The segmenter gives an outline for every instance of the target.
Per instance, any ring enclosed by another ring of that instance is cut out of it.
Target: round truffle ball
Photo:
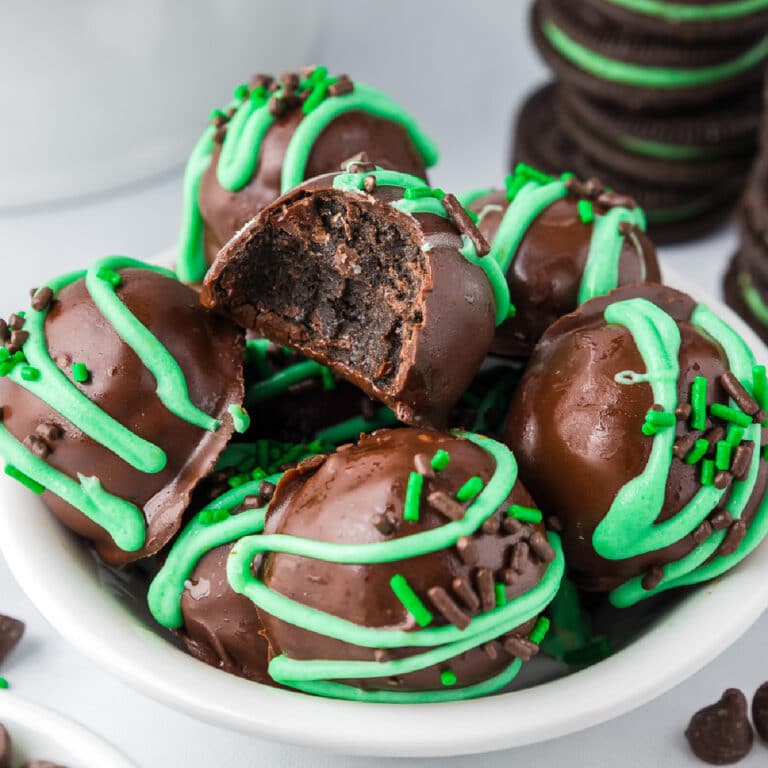
[[[312,457],[284,475],[269,506],[263,534],[239,539],[228,559],[229,584],[256,603],[273,656],[268,673],[278,683],[320,695],[370,701],[434,701],[483,695],[507,688],[523,662],[536,653],[548,623],[539,616],[557,591],[564,567],[556,534],[545,534],[540,515],[518,479],[513,455],[499,443],[476,434],[455,435],[404,428],[376,432],[325,457]]]
[[[489,257],[497,260],[505,273],[515,314],[497,327],[492,352],[525,360],[547,327],[588,299],[603,294],[620,285],[642,281],[660,282],[660,273],[654,245],[645,233],[645,216],[631,198],[608,191],[595,179],[583,183],[572,177],[555,178],[520,163],[514,174],[507,177],[506,190],[480,191],[464,195],[461,199],[478,218],[478,227],[492,247]]]
[[[757,365],[746,343],[723,321],[687,295],[655,284],[626,286],[588,302],[550,327],[540,340],[511,403],[505,437],[519,461],[521,477],[545,515],[555,516],[560,522],[563,545],[573,578],[584,589],[609,592],[614,605],[625,606],[668,589],[701,582],[723,573],[749,554],[768,530],[768,505],[763,501],[768,473],[761,450],[766,398],[765,367]]]
[[[63,523],[92,542],[103,559],[117,566],[157,552],[175,533],[198,480],[211,470],[236,427],[242,427],[244,334],[230,322],[201,307],[196,293],[166,270],[123,257],[109,257],[82,271],[51,281],[35,292],[30,309],[9,318],[10,332],[0,353],[0,453],[7,463],[5,472],[35,490]]]
[[[422,132],[413,118],[399,105],[383,93],[343,75],[331,77],[325,67],[313,67],[297,73],[286,72],[277,79],[261,73],[236,89],[232,102],[223,110],[214,110],[210,122],[191,154],[185,176],[184,210],[177,269],[183,281],[199,282],[223,245],[261,209],[304,180],[339,169],[342,163],[362,152],[379,165],[425,177],[427,168],[437,161],[437,151],[432,141]]]

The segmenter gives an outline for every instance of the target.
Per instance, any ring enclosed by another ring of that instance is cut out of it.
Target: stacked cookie
[[[549,170],[567,167],[582,176],[597,175],[606,182],[633,195],[647,212],[649,229],[657,242],[683,240],[709,230],[725,215],[741,190],[756,148],[760,111],[760,85],[768,51],[768,3],[762,1],[673,3],[644,0],[590,0],[581,4],[560,0],[537,0],[531,13],[534,42],[559,79],[538,91],[526,102],[519,116],[514,149],[515,159],[537,164]]]

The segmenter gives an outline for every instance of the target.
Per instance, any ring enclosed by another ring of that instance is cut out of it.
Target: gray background
[[[307,61],[320,62],[389,91],[414,113],[442,148],[442,161],[432,176],[433,183],[449,191],[500,183],[507,168],[511,115],[525,93],[547,77],[527,38],[526,2],[370,2],[325,2]],[[322,768],[370,768],[393,765],[392,761],[331,756],[263,742],[198,723],[139,696],[95,668],[74,649],[64,645],[19,590],[0,559],[0,611],[19,616],[29,622],[29,638],[3,671],[19,693],[76,717],[115,742],[142,766],[202,767],[268,765],[283,768],[308,764]],[[0,211],[0,243],[3,269],[0,278],[0,308],[4,315],[24,305],[28,289],[42,277],[79,267],[105,254],[119,252],[146,259],[172,244],[178,230],[182,156],[167,158],[175,170],[116,191],[58,204]],[[716,698],[725,687],[741,686],[749,693],[768,676],[764,647],[768,621],[765,617],[713,664],[670,693],[631,714],[576,735],[506,753],[432,761],[400,761],[397,765],[432,766],[587,766],[700,766],[689,754],[681,732],[694,709]],[[662,251],[662,261],[689,275],[692,284],[714,292],[736,240],[729,225],[708,240]],[[212,107],[224,102],[234,84],[225,64],[213,57],[205,59],[215,75],[206,80],[206,102]],[[254,45],[253,64],[242,75],[273,68]],[[744,766],[766,765],[768,750],[758,745]],[[204,123],[207,109],[197,124],[182,128],[189,147]],[[302,2],[284,2],[280,6],[301,12]],[[218,39],[215,48],[226,57],[226,41]],[[84,119],[83,139],[87,142],[88,128]],[[152,78],[150,66],[142,75]]]

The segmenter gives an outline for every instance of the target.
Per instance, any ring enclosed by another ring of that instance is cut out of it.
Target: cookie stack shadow
[[[761,109],[761,82],[768,55],[768,3],[669,3],[652,0],[586,0],[577,4],[566,0],[535,0],[531,16],[533,40],[558,79],[530,95],[519,113],[513,146],[513,162],[529,162],[551,172],[566,167],[582,177],[596,176],[636,198],[647,214],[650,233],[658,243],[673,242],[700,236],[717,225],[730,211],[744,185],[757,148]]]

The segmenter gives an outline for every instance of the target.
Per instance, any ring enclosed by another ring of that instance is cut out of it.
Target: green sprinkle
[[[22,318],[26,318],[27,313],[23,310],[19,310],[16,314],[20,317]]]
[[[15,364],[11,362],[2,362],[0,365],[0,378],[7,376],[12,370]]]
[[[530,165],[521,162],[516,165],[514,173],[517,176],[522,176],[529,180],[535,181],[541,184],[547,184],[554,180],[554,177]]]
[[[81,362],[77,362],[72,365],[72,376],[74,380],[79,383],[84,383],[88,381],[90,377],[89,371],[86,365]]]
[[[10,357],[10,353],[8,349],[4,347],[0,347],[0,362],[4,362],[8,360]]]
[[[237,475],[228,479],[228,484],[232,489],[239,487],[250,480],[250,477],[247,475]]]
[[[766,367],[763,365],[755,365],[752,370],[753,384],[753,394],[758,403],[761,408],[765,409],[768,402],[768,379],[766,375]]]
[[[268,92],[265,86],[262,85],[257,87],[250,91],[249,99],[255,104],[259,104],[265,100],[266,100]]]
[[[219,118],[225,119],[226,117],[225,113],[220,109],[213,109],[210,114],[209,119],[212,122]]]
[[[710,407],[710,416],[721,419],[735,424],[738,426],[745,428],[749,427],[752,422],[752,418],[747,414],[720,403],[713,403]]]
[[[737,447],[741,442],[744,436],[745,430],[733,424],[729,426],[726,437],[726,442],[733,448]]]
[[[537,509],[515,504],[511,504],[507,510],[507,515],[525,523],[537,524],[542,522],[543,517],[541,511]]]
[[[515,317],[517,313],[516,307],[514,305],[510,303],[507,314],[507,319],[511,319]]]
[[[408,583],[406,579],[400,574],[395,574],[390,581],[390,586],[396,596],[407,610],[413,617],[418,625],[422,627],[426,627],[432,622],[433,616]]]
[[[106,267],[101,267],[97,272],[97,277],[102,280],[109,283],[114,287],[118,287],[122,282],[122,277],[115,271]]]
[[[721,440],[716,444],[715,461],[715,466],[717,470],[722,470],[724,471],[729,469],[730,465],[732,446],[725,440]]]
[[[575,174],[571,172],[563,172],[560,176],[560,180],[562,181],[566,181],[573,178],[576,178]]]
[[[464,484],[458,491],[456,495],[456,499],[461,502],[469,501],[479,494],[483,487],[483,482],[481,478],[477,476],[473,476],[467,480]]]
[[[241,84],[234,89],[233,95],[235,99],[242,100],[246,98],[249,93],[249,89],[247,84]]]
[[[21,378],[26,381],[37,381],[40,377],[40,373],[39,369],[28,365],[24,365],[21,370]]]
[[[649,436],[653,436],[657,434],[658,428],[648,422],[644,422],[641,428],[642,434]]]
[[[709,444],[707,440],[700,438],[696,442],[685,458],[686,463],[691,464],[695,464],[704,457],[709,448]]]
[[[507,602],[505,585],[501,583],[495,583],[495,590],[496,606],[504,606]]]
[[[423,187],[418,187],[406,188],[404,191],[404,198],[410,200],[426,198],[435,198],[442,201],[446,193],[440,188],[435,188],[433,189],[425,186]]]
[[[228,411],[232,418],[235,431],[240,434],[241,434],[247,431],[250,425],[250,417],[246,410],[240,405],[236,404],[232,404],[228,407]]]
[[[419,520],[419,511],[423,486],[423,476],[416,472],[411,472],[409,476],[404,504],[404,512],[403,514],[404,520],[413,522]]]
[[[327,67],[323,66],[316,66],[309,76],[309,81],[313,83],[321,82],[327,78],[328,72]]]
[[[336,389],[336,381],[332,373],[329,368],[323,366],[320,371],[320,376],[322,381],[323,391],[329,391]]]
[[[703,486],[708,486],[713,484],[715,469],[715,463],[710,459],[703,459],[701,466],[701,474],[700,481]]]
[[[587,224],[594,222],[594,210],[591,202],[584,199],[580,199],[577,204],[578,215],[582,223]]]
[[[7,689],[9,688],[9,684],[7,680],[5,678],[1,677],[0,678],[0,689]]]
[[[457,681],[457,677],[453,670],[449,669],[444,669],[446,670],[441,671],[440,675],[441,685],[448,687],[455,685]]]
[[[706,409],[707,381],[705,377],[697,376],[692,383],[691,388],[691,428],[695,430],[703,430],[706,425]]]
[[[544,616],[540,616],[529,636],[529,640],[539,646],[550,629],[550,620]]]
[[[262,480],[268,477],[267,472],[261,467],[257,467],[252,470],[250,476],[252,480]]]
[[[38,495],[43,493],[46,489],[45,487],[22,472],[14,466],[8,463],[5,467],[5,473],[10,477],[16,480]]]
[[[443,471],[450,461],[450,454],[446,451],[442,449],[438,449],[433,457],[431,461],[431,467],[437,472]]]
[[[328,82],[318,82],[314,87],[302,106],[302,111],[306,114],[310,113],[323,102],[326,97],[329,86]]]
[[[205,509],[200,513],[199,522],[203,525],[209,525],[217,523],[232,517],[229,511],[225,509]]]
[[[646,422],[650,423],[656,427],[663,428],[675,426],[676,422],[676,417],[674,413],[654,410],[652,409],[646,413]]]
[[[768,444],[762,448],[762,460],[764,460],[768,461]]]

